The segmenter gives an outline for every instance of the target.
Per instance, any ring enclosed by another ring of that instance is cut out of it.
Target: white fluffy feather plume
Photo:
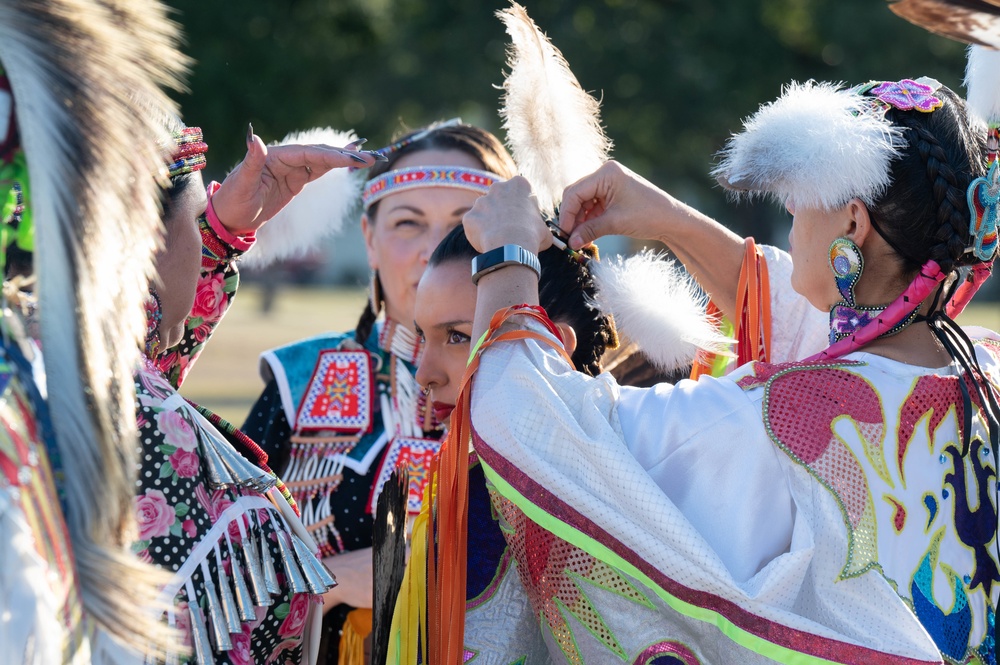
[[[561,53],[538,28],[521,5],[513,3],[511,7],[497,12],[511,38],[508,54],[509,73],[505,80],[503,105],[500,112],[511,151],[522,175],[529,180],[543,213],[551,215],[560,201],[565,187],[595,170],[607,160],[612,145],[601,126],[598,101],[582,89]]]
[[[970,46],[968,53],[968,58],[965,82],[968,104],[971,110],[980,120],[996,122],[1000,121],[1000,51],[979,46]]]
[[[871,111],[871,100],[829,83],[791,83],[776,101],[764,105],[745,122],[743,132],[732,137],[722,152],[722,161],[713,173],[725,187],[738,191],[753,193],[769,193],[781,202],[790,201],[799,207],[834,209],[856,197],[870,205],[882,194],[890,183],[889,164],[905,143],[899,131],[879,113]]]
[[[282,260],[300,257],[315,247],[322,239],[338,234],[347,218],[358,211],[365,173],[337,167],[304,187],[275,217],[257,231],[255,246],[243,256],[241,265],[252,268],[260,268]],[[354,131],[339,131],[329,128],[316,128],[290,134],[275,145],[298,144],[318,144],[342,147],[357,139]]]
[[[698,349],[729,355],[733,341],[720,334],[716,326],[705,311],[706,300],[690,276],[675,261],[665,259],[663,254],[648,249],[628,258],[616,258],[590,262],[597,288],[596,305],[600,310],[613,316],[619,333],[638,346],[647,359],[664,372],[670,372],[690,366]]]
[[[127,550],[137,531],[134,501],[138,443],[134,377],[146,323],[142,304],[147,297],[154,250],[160,235],[159,186],[153,174],[162,171],[170,139],[161,119],[178,113],[160,85],[178,86],[187,60],[175,49],[180,36],[164,5],[147,0],[0,0],[0,60],[11,82],[21,141],[29,169],[30,193],[36,233],[34,261],[49,410],[58,450],[65,469],[66,515],[85,614],[96,620],[100,627],[138,650],[163,649],[174,634],[148,610],[168,575],[141,562]]]

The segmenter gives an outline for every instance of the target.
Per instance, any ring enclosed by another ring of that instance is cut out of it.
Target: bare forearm
[[[539,301],[538,296],[538,276],[532,269],[525,266],[509,266],[481,277],[478,286],[476,312],[473,330],[473,340],[478,340],[488,329],[494,313],[511,306],[522,304],[537,305]]]
[[[722,311],[730,318],[735,317],[736,295],[744,251],[744,239],[721,224],[679,201],[673,200],[664,212],[663,230],[658,239],[667,245]]]

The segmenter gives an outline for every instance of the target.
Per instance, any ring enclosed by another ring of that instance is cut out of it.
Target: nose
[[[441,387],[444,374],[438,370],[438,364],[436,359],[436,355],[431,348],[425,347],[423,355],[416,371],[415,378],[419,385],[425,390],[432,391]]]
[[[447,234],[451,231],[454,226],[440,225],[442,226],[434,226],[430,232],[426,236],[426,241],[425,245],[422,249],[420,257],[422,264],[426,267],[430,257],[434,251]]]

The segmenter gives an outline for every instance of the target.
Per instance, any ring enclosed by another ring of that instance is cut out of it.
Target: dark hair
[[[367,180],[373,179],[393,169],[398,160],[407,155],[426,150],[461,150],[479,161],[483,168],[504,178],[510,178],[516,175],[516,167],[510,155],[500,140],[489,132],[473,125],[459,124],[435,124],[408,132],[396,138],[394,142],[400,142],[427,130],[432,130],[421,138],[389,154],[387,162],[378,162],[368,171]],[[365,343],[370,334],[378,315],[377,309],[382,303],[376,303],[374,309],[370,301],[363,311],[355,329],[355,338],[358,343]],[[368,208],[369,224],[373,223],[379,203],[375,202]],[[376,290],[381,293],[381,284]]]
[[[905,270],[912,274],[931,258],[947,273],[958,267],[978,262],[974,255],[964,253],[970,242],[970,212],[966,196],[970,182],[985,173],[986,127],[970,121],[965,102],[951,90],[943,86],[934,94],[945,103],[933,112],[907,111],[891,108],[886,117],[902,130],[906,145],[890,165],[891,183],[884,194],[869,211],[876,231],[903,257]]]
[[[608,348],[617,345],[617,336],[610,318],[591,305],[596,289],[591,273],[586,264],[579,261],[563,250],[553,246],[538,255],[542,270],[539,285],[539,300],[552,320],[562,322],[572,326],[577,335],[577,346],[571,358],[577,369],[594,377],[601,372],[601,359]],[[463,226],[459,225],[442,240],[429,259],[429,267],[456,261],[469,261],[478,254],[465,235]],[[596,256],[596,250],[590,247],[586,252],[591,257]]]

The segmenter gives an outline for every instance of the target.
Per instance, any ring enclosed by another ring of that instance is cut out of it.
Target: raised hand
[[[577,249],[605,235],[623,235],[640,239],[663,239],[669,232],[670,218],[685,206],[666,193],[617,162],[609,161],[594,172],[566,188],[560,208],[559,222],[562,230],[570,235],[570,247]]]
[[[532,252],[537,253],[552,245],[552,236],[542,219],[537,203],[532,195],[530,185],[525,178],[518,176],[507,181],[495,183],[487,194],[477,199],[471,210],[463,217],[463,225],[470,243],[481,253],[506,244],[517,244]]]
[[[343,148],[321,145],[289,145],[266,147],[262,140],[249,127],[247,137],[247,154],[243,161],[230,173],[212,198],[211,203],[221,223],[233,234],[242,235],[255,231],[280,210],[308,183],[317,179],[333,168],[356,167],[368,167],[374,164],[376,158],[370,153],[357,151],[362,141],[355,142]]]

